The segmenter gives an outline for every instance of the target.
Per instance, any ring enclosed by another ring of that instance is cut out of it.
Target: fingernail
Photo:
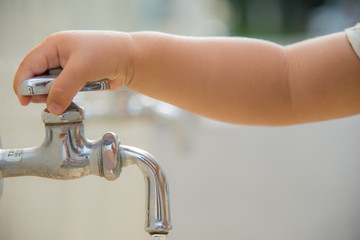
[[[51,113],[58,115],[62,113],[63,113],[63,108],[57,104],[53,103],[52,103],[48,105],[47,108]]]

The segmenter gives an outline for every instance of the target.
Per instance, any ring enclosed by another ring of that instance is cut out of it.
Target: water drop
[[[152,235],[152,240],[166,240],[167,235],[161,234],[156,234]]]

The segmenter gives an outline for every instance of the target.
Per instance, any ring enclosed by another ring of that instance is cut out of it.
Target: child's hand
[[[127,84],[131,81],[133,73],[133,48],[130,35],[125,33],[105,31],[69,31],[52,34],[48,37],[28,54],[21,63],[15,76],[13,86],[21,104],[26,105],[31,102],[46,102],[48,110],[52,113],[56,114],[60,114],[65,111],[78,91],[84,86],[86,82],[97,81],[106,78],[111,79],[111,89],[113,90]],[[43,73],[50,69],[59,67],[65,68],[54,82],[47,98],[43,96],[38,97],[20,96],[18,92],[21,81]]]
[[[19,96],[20,103],[25,105],[31,102],[46,102],[50,112],[60,114],[68,107],[76,93],[88,82],[107,78],[111,80],[111,88],[116,89],[123,85],[137,92],[172,104],[194,113],[226,122],[255,125],[286,125],[325,120],[349,116],[360,113],[360,74],[359,59],[351,47],[344,32],[329,35],[301,42],[284,47],[267,41],[245,38],[208,37],[202,38],[187,37],[151,32],[142,32],[130,33],[95,31],[71,31],[57,33],[49,37],[26,56],[18,69],[14,82],[14,90],[18,94],[20,83],[26,79],[43,73],[48,69],[60,67],[64,69],[54,83],[48,97],[29,97]]]

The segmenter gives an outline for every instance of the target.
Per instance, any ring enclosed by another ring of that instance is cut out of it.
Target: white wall
[[[84,123],[89,139],[97,139],[107,131],[116,132],[124,144],[140,147],[155,155],[167,174],[170,186],[171,207],[174,227],[169,239],[217,239],[320,240],[351,240],[360,238],[358,225],[360,213],[360,146],[360,118],[356,117],[320,123],[281,128],[266,128],[239,126],[224,124],[185,114],[187,120],[179,124],[143,119],[124,120],[111,118],[90,119]],[[202,35],[226,34],[226,27],[222,21],[226,19],[227,7],[216,1],[192,0],[82,1],[23,1],[1,0],[0,5],[0,113],[0,134],[5,148],[17,148],[39,145],[45,136],[40,114],[44,105],[19,106],[12,89],[12,79],[18,64],[26,53],[50,33],[67,29],[108,29],[130,31],[143,29],[160,30],[181,34]],[[6,179],[4,193],[0,201],[0,239],[8,240],[75,239],[144,239],[149,238],[143,230],[144,218],[144,189],[142,176],[135,167],[126,168],[116,182],[109,182],[94,176],[70,181],[59,181],[29,177]]]

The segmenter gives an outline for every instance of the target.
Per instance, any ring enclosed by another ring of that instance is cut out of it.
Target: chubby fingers
[[[13,83],[13,88],[18,98],[21,105],[28,105],[32,101],[32,97],[28,96],[23,96],[19,94],[19,89],[22,82],[27,79],[43,73],[47,70],[51,68],[55,68],[60,66],[60,60],[58,54],[57,46],[56,41],[56,34],[51,35],[42,42],[28,53],[20,64],[15,75]],[[35,102],[39,102],[41,100],[37,97],[33,99]]]
[[[28,97],[19,95],[19,89],[22,82],[27,79],[44,73],[49,69],[62,67],[63,69],[59,76],[55,79],[46,100],[48,109],[51,113],[60,114],[69,106],[73,98],[82,87],[88,82],[92,82],[107,78],[111,80],[111,90],[119,88],[125,83],[130,82],[125,79],[132,79],[133,73],[133,62],[132,60],[133,48],[131,39],[128,34],[105,31],[69,31],[67,32],[61,32],[51,35],[29,53],[20,64],[14,79],[14,90],[18,97],[21,104],[26,105],[31,102],[44,102],[44,97]]]
[[[83,73],[85,70],[78,67],[77,61],[71,61],[74,62],[69,64],[72,53],[71,46],[66,38],[66,34],[60,33],[56,33],[51,35],[28,53],[20,64],[14,78],[13,87],[21,105],[27,105],[31,102],[37,103],[40,102],[46,102],[49,112],[56,114],[60,114],[65,111],[78,91],[85,85],[85,79],[90,79]],[[20,86],[23,81],[27,79],[44,73],[49,69],[57,68],[62,66],[64,69],[54,82],[52,85],[49,95],[37,96],[22,96],[19,92]]]
[[[87,82],[96,81],[93,76],[83,65],[79,64],[79,61],[74,59],[70,59],[66,67],[62,71],[59,76],[55,79],[51,87],[49,94],[47,98],[47,108],[51,113],[56,114],[60,114],[64,112],[71,103],[76,94],[82,89]]]

